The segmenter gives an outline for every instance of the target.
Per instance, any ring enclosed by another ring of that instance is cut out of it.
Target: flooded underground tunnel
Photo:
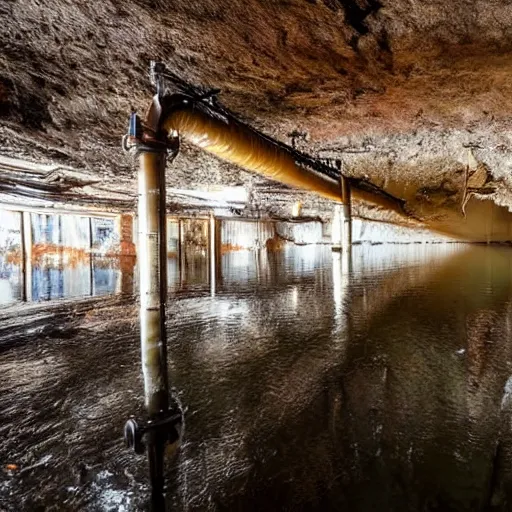
[[[277,511],[512,512],[512,135],[509,112],[512,108],[512,10],[506,0],[423,0],[245,0],[92,0],[88,2],[11,0],[0,4],[0,512]]]

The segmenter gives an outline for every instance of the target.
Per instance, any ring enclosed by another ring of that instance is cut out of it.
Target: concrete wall
[[[424,229],[416,229],[380,222],[369,221],[358,219],[353,219],[353,224],[352,228],[353,236],[353,242],[364,243],[440,243],[454,241],[450,238]]]
[[[276,233],[282,238],[286,240],[300,245],[311,244],[318,244],[324,242],[324,230],[323,223],[319,221],[313,221],[309,222],[276,222]]]
[[[353,218],[352,225],[352,243],[440,243],[453,241],[451,238],[426,229],[413,228],[381,222],[365,220],[358,218]],[[334,212],[333,219],[330,227],[327,231],[331,232],[331,240],[334,245],[339,245],[341,236],[341,208],[336,206]]]

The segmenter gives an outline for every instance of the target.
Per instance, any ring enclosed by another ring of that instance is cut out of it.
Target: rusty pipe
[[[166,152],[141,149],[139,156],[138,186],[139,190],[138,212],[139,244],[140,308],[141,352],[146,407],[150,421],[155,421],[167,414],[169,405],[168,396],[167,358],[165,312],[165,305],[167,290],[166,267],[167,262],[166,231],[165,176]],[[163,500],[164,478],[164,449],[167,437],[159,430],[150,430],[147,435],[147,445],[153,503],[159,503]]]
[[[296,164],[291,154],[271,145],[268,141],[237,123],[231,122],[215,117],[208,116],[205,112],[191,106],[185,105],[173,111],[162,123],[163,129],[167,132],[176,131],[180,136],[203,149],[231,163],[238,165],[243,168],[290,186],[317,192],[323,196],[336,201],[341,201],[340,189],[337,184],[311,172],[307,172]]]
[[[163,410],[167,410],[168,402],[165,318],[166,284],[166,260],[161,253],[166,249],[165,222],[165,168],[166,158],[165,154],[156,152],[141,152],[139,157],[140,165],[138,178],[139,188],[138,218],[139,226],[139,240],[140,254],[139,259],[142,362],[145,387],[145,404],[150,416],[156,415]]]
[[[198,107],[192,99],[181,99],[163,111],[159,128],[169,134],[178,135],[208,152],[226,161],[238,165],[247,170],[261,175],[289,186],[313,192],[325,198],[339,202],[343,201],[339,182],[322,176],[296,162],[293,154],[230,117],[209,113],[206,109]],[[401,202],[383,192],[379,193],[359,186],[359,180],[350,179],[353,198],[366,201],[403,215],[403,206]],[[173,102],[172,96],[169,101]]]

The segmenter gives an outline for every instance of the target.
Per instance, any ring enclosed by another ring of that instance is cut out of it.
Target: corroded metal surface
[[[220,115],[211,115],[184,100],[181,106],[173,108],[172,112],[161,120],[161,126],[167,132],[177,134],[201,148],[229,162],[245,169],[286,185],[315,193],[325,198],[339,202],[343,200],[339,184],[335,180],[326,178],[301,165],[292,154],[262,135],[231,118],[224,118]],[[401,215],[405,215],[402,202],[369,183],[353,179],[351,185],[353,196]]]
[[[183,137],[205,150],[243,168],[288,185],[316,192],[327,198],[340,201],[341,197],[339,188],[334,181],[330,181],[303,169],[297,165],[291,155],[272,146],[269,142],[243,127],[237,124],[224,122],[220,119],[211,117],[196,109],[186,107],[173,112],[167,119],[163,120],[162,126],[167,131],[175,130]]]
[[[165,325],[166,277],[166,267],[163,263],[166,259],[165,176],[165,163],[166,155],[162,153],[142,152],[139,156],[140,164],[138,177],[139,189],[138,214],[139,246],[139,272],[141,343],[142,366],[144,378],[145,402],[150,416],[167,409],[168,404],[167,375],[164,363],[167,359]]]

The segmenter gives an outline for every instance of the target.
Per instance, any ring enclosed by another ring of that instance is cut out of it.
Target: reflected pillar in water
[[[22,254],[23,276],[23,301],[32,301],[32,254],[33,240],[32,233],[31,214],[28,212],[23,212],[21,220],[22,236]]]
[[[344,280],[348,285],[349,280],[352,270],[352,247],[351,245],[346,249],[342,250],[341,263],[341,267],[342,275]]]
[[[352,249],[344,250],[340,253],[333,253],[332,257],[333,275],[333,300],[335,312],[335,328],[341,333],[343,329],[349,330],[350,322],[350,306],[347,302],[347,299],[350,295],[350,281],[352,274]]]
[[[136,250],[133,241],[133,216],[128,214],[122,214],[116,220],[120,241],[120,245],[119,249],[120,253],[119,261],[121,274],[118,287],[118,292],[120,292],[124,295],[133,295],[134,289],[134,271],[136,260]]]

